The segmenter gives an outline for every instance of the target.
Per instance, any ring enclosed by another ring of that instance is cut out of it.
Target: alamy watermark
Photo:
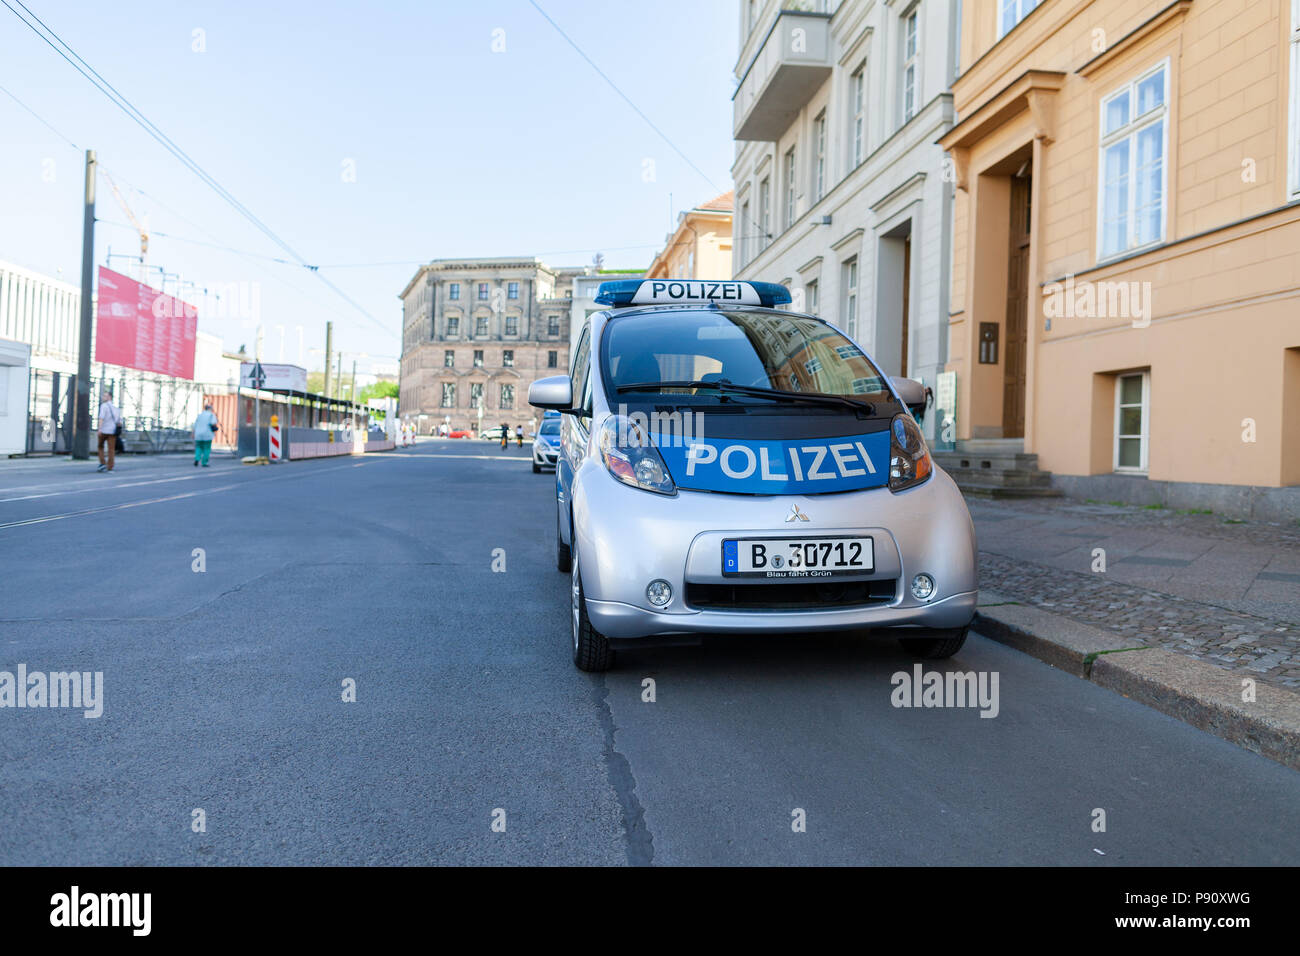
[[[1135,328],[1148,328],[1151,320],[1151,283],[1147,281],[1102,281],[1076,280],[1073,275],[1067,275],[1063,282],[1048,282],[1043,288],[1043,309],[1045,318],[1128,319]]]
[[[70,671],[52,672],[28,671],[26,663],[19,663],[15,672],[0,669],[0,708],[63,708],[82,709],[84,717],[91,719],[100,717],[103,712],[103,673]]]
[[[891,693],[891,705],[896,708],[980,708],[980,718],[996,718],[1000,710],[999,691],[999,672],[924,671],[921,663],[916,663],[911,673],[904,671],[895,672],[890,678],[894,689]]]
[[[704,413],[679,410],[643,412],[639,411],[629,411],[625,404],[619,404],[616,417],[616,440],[621,447],[688,447],[704,438]]]

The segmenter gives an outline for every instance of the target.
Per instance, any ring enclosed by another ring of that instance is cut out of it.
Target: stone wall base
[[[1207,509],[1217,514],[1239,519],[1288,524],[1300,522],[1300,486],[1270,487],[1151,480],[1140,476],[1118,475],[1073,476],[1053,474],[1051,484],[1070,498],[1120,502],[1139,505],[1158,505],[1177,510]]]

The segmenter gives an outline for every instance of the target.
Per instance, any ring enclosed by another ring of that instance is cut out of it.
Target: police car
[[[888,378],[859,346],[823,319],[774,308],[791,302],[788,290],[772,282],[656,280],[603,282],[595,301],[610,308],[590,316],[575,347],[570,375],[539,379],[529,388],[531,405],[564,413],[556,483],[556,566],[570,575],[572,658],[583,671],[606,670],[617,647],[699,640],[701,634],[856,632],[900,638],[906,650],[923,658],[948,658],[962,646],[976,607],[976,544],[970,515],[954,482],[934,464],[913,414],[924,407],[924,389],[916,381]]]

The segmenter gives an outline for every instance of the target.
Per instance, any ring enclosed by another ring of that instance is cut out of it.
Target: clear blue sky
[[[732,73],[738,44],[734,0],[539,0],[543,8],[705,175],[694,171],[600,78],[526,0],[323,2],[127,0],[23,0],[30,9],[229,191],[374,317],[370,323],[306,270],[156,235],[160,232],[266,256],[285,255],[145,133],[4,7],[0,7],[0,83],[80,148],[92,148],[151,232],[149,261],[198,283],[259,283],[265,358],[279,357],[279,325],[286,326],[285,360],[297,360],[299,324],[309,348],[323,349],[325,320],[334,319],[338,348],[395,358],[400,350],[400,293],[420,261],[439,257],[538,254],[554,265],[584,264],[603,249],[607,267],[644,267],[663,240],[674,213],[730,188]],[[0,92],[0,259],[80,282],[82,156]],[[96,257],[137,251],[139,242],[107,184],[100,179]],[[253,345],[255,324],[235,317],[218,321],[200,316],[200,329],[221,335],[228,346]],[[192,51],[194,29],[203,29],[206,52]],[[355,161],[356,182],[343,182],[344,160]],[[492,50],[496,30],[504,31],[504,53]],[[308,352],[307,365],[319,368],[323,356]],[[645,181],[645,160],[653,161],[653,181]]]

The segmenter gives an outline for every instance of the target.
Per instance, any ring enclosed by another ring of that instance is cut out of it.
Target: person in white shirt
[[[118,428],[123,424],[122,414],[112,401],[111,391],[105,390],[102,394],[102,399],[98,414],[98,454],[99,464],[96,471],[103,472],[110,472],[114,469],[117,435]]]
[[[212,409],[212,404],[208,403],[194,421],[193,432],[195,447],[194,465],[208,467],[212,443],[219,428],[219,423]]]

